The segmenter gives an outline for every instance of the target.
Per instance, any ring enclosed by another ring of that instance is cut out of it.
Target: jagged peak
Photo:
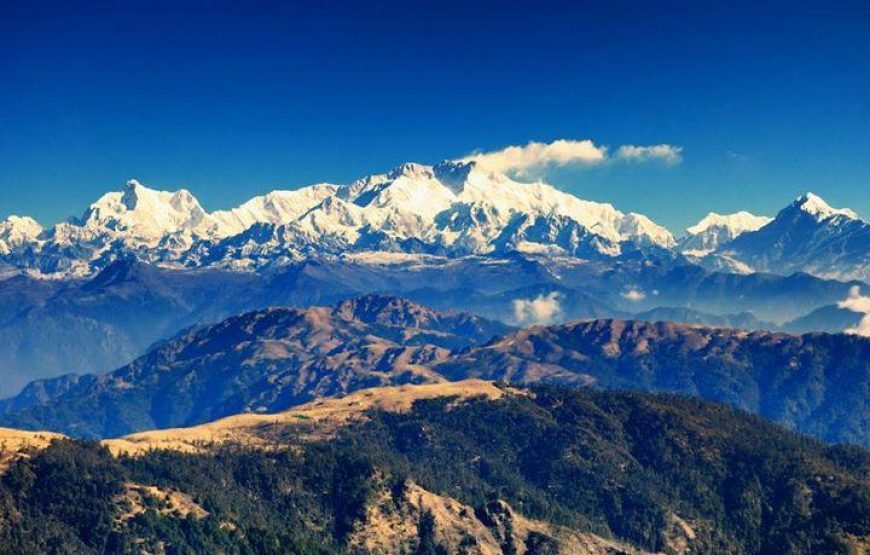
[[[107,193],[90,206],[80,219],[71,219],[70,224],[101,232],[111,230],[118,232],[122,231],[133,237],[154,240],[182,231],[204,231],[199,227],[208,225],[208,215],[193,195],[185,189],[171,192],[152,189],[131,178],[121,191]]]
[[[8,254],[12,249],[35,242],[44,231],[43,227],[32,218],[13,215],[9,215],[6,220],[0,221],[0,254],[4,255]]]
[[[820,221],[836,216],[843,216],[852,219],[858,219],[858,215],[849,208],[837,209],[832,207],[828,204],[819,196],[811,192],[807,192],[796,199],[792,206],[815,217]]]
[[[423,178],[424,179],[434,177],[433,168],[430,166],[414,162],[408,162],[399,165],[390,171],[387,175],[389,179],[393,180],[404,177],[419,179]]]
[[[129,179],[125,185],[121,199],[122,204],[126,206],[128,210],[134,210],[143,203],[159,204],[164,203],[168,203],[174,208],[178,210],[190,208],[200,208],[198,201],[187,189],[180,189],[173,192],[156,190],[145,186],[135,179]]]
[[[134,210],[144,196],[158,194],[158,191],[149,188],[143,185],[137,179],[131,179],[127,181],[122,193],[121,202],[128,210]]]
[[[433,167],[434,176],[443,184],[458,194],[463,190],[465,184],[477,167],[477,163],[473,161],[443,161]]]
[[[11,214],[4,220],[0,224],[6,224],[18,226],[20,225],[35,226],[41,226],[34,218],[27,216],[22,216]]]

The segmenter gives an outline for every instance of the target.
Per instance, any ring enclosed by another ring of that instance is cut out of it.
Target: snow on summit
[[[144,186],[134,179],[130,179],[122,191],[106,193],[86,211],[80,222],[81,226],[88,228],[109,230],[126,233],[134,237],[145,239],[158,239],[170,234],[187,231],[203,233],[209,225],[209,217],[192,194],[184,189],[174,192],[157,191]]]
[[[745,210],[731,214],[724,215],[713,212],[709,213],[695,225],[687,228],[687,235],[680,240],[680,250],[688,256],[701,257],[710,253],[744,233],[758,230],[772,221],[772,218],[765,216],[757,216]]]
[[[27,237],[37,251],[23,265],[53,272],[76,267],[78,274],[113,257],[117,251],[130,250],[152,262],[191,265],[213,264],[244,267],[320,254],[372,251],[428,253],[447,255],[485,254],[498,251],[553,252],[570,255],[617,256],[626,248],[672,248],[676,242],[670,232],[640,214],[625,214],[609,204],[583,200],[542,182],[523,183],[471,161],[453,161],[432,165],[405,163],[386,173],[368,176],[346,185],[319,184],[288,191],[275,191],[249,200],[237,208],[207,213],[192,194],[185,190],[171,192],[156,190],[131,179],[121,191],[108,192],[91,205],[80,218],[56,225],[37,241],[35,233]],[[50,263],[40,259],[40,253],[51,254]]]
[[[743,212],[726,215],[710,213],[677,242],[669,231],[642,214],[622,212],[610,204],[584,200],[541,181],[521,182],[472,160],[443,162],[435,165],[405,163],[385,173],[371,175],[345,185],[319,184],[257,196],[235,208],[208,213],[188,190],[159,191],[131,179],[122,190],[104,194],[79,217],[44,230],[30,218],[12,218],[0,224],[0,261],[15,267],[55,275],[89,275],[121,255],[132,253],[146,262],[183,267],[214,266],[251,269],[278,265],[303,258],[369,252],[448,256],[496,255],[514,252],[593,259],[608,259],[633,253],[675,255],[674,250],[698,261],[745,235],[754,233],[771,223],[771,218]],[[813,194],[806,194],[785,210],[808,212],[821,222],[838,215],[857,219],[853,211],[833,209]]]
[[[12,215],[0,223],[0,255],[8,254],[12,249],[23,246],[36,240],[43,230],[42,226],[32,218]]]
[[[850,209],[836,209],[827,204],[822,198],[810,192],[809,192],[795,199],[793,206],[804,212],[814,216],[818,220],[824,220],[836,216],[843,216],[850,219],[858,219],[857,214]]]

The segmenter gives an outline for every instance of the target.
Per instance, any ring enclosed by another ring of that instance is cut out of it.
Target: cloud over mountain
[[[552,166],[585,165],[589,166],[602,164],[609,160],[632,161],[643,162],[653,160],[660,160],[672,165],[681,162],[682,147],[664,144],[646,146],[624,145],[618,148],[615,156],[611,157],[608,152],[608,147],[597,145],[590,139],[581,140],[559,139],[549,143],[531,142],[523,146],[512,145],[496,151],[478,152],[466,156],[462,161],[475,161],[480,166],[488,170],[500,172],[512,172],[522,176],[532,170]]]
[[[561,306],[561,296],[556,292],[552,292],[546,295],[542,294],[533,299],[517,299],[513,301],[514,315],[515,321],[521,325],[540,325],[553,323],[562,311]]]
[[[848,297],[844,300],[837,303],[839,307],[864,315],[857,326],[844,330],[845,332],[863,336],[870,337],[870,296],[861,295],[860,286],[853,286],[850,291]]]

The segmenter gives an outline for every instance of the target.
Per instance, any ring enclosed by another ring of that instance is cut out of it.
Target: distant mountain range
[[[546,327],[537,326],[507,334],[504,325],[459,313],[441,313],[401,299],[367,295],[326,307],[299,309],[268,309],[233,317],[218,324],[192,329],[154,347],[149,353],[114,372],[95,377],[67,377],[32,383],[18,396],[0,403],[0,423],[16,428],[53,430],[84,437],[113,437],[140,430],[196,424],[239,412],[274,412],[315,398],[338,395],[373,386],[462,380],[471,377],[525,384],[539,383],[672,392],[724,402],[756,413],[792,428],[830,440],[870,444],[867,401],[870,396],[870,339],[844,334],[810,334],[801,336],[673,324],[603,319]]]
[[[436,165],[404,164],[387,173],[369,176],[347,185],[318,184],[291,191],[277,191],[255,198],[234,209],[207,213],[188,191],[158,192],[131,180],[122,191],[106,193],[77,218],[43,229],[30,218],[11,217],[0,224],[0,260],[6,272],[27,271],[40,276],[92,276],[118,258],[132,255],[144,261],[174,268],[218,267],[239,270],[273,268],[302,260],[368,252],[371,257],[432,255],[453,258],[468,256],[501,257],[513,253],[566,257],[615,263],[626,260],[681,261],[683,256],[714,269],[746,273],[760,271],[786,275],[797,271],[840,280],[870,280],[870,226],[849,209],[833,209],[813,194],[803,195],[772,219],[743,212],[729,215],[709,214],[678,240],[667,230],[641,214],[622,212],[608,204],[583,200],[543,183],[520,183],[504,175],[482,169],[473,162],[446,162]]]
[[[744,272],[763,271],[784,274],[800,271],[823,277],[870,281],[870,226],[849,209],[835,209],[826,204],[821,198],[810,193],[803,196],[779,212],[773,220],[757,229],[739,234],[732,240],[720,245],[713,251],[702,258],[701,262],[709,267],[731,269]]]
[[[800,274],[784,277],[771,274],[740,274],[713,272],[690,264],[652,263],[648,260],[595,261],[514,253],[497,259],[486,257],[445,258],[429,256],[407,259],[397,255],[391,259],[361,253],[330,259],[306,260],[256,272],[239,272],[216,268],[168,269],[127,258],[117,260],[90,278],[48,280],[19,275],[0,280],[0,366],[4,371],[0,396],[16,394],[28,381],[71,373],[102,373],[118,368],[146,352],[150,346],[193,326],[215,323],[234,315],[270,307],[302,307],[328,305],[367,293],[401,296],[440,310],[460,310],[515,326],[550,324],[585,318],[633,318],[772,330],[824,306],[835,306],[855,289],[868,291],[860,282],[843,283]],[[823,322],[816,319],[788,329],[795,331],[843,331],[835,326],[840,320]],[[863,316],[851,311],[850,329]]]

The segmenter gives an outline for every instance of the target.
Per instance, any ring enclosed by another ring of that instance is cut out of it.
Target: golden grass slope
[[[151,450],[163,449],[187,452],[199,452],[210,446],[231,443],[268,448],[273,445],[272,432],[293,427],[301,438],[327,437],[344,424],[365,419],[365,412],[372,409],[394,412],[407,412],[417,400],[455,396],[459,400],[482,397],[495,400],[510,392],[519,394],[519,390],[501,389],[491,382],[480,380],[466,380],[458,382],[444,382],[431,384],[382,387],[357,391],[341,398],[320,399],[276,414],[245,414],[228,417],[209,423],[192,427],[149,431],[129,435],[122,438],[102,441],[114,454],[139,455]]]
[[[4,471],[8,465],[22,456],[27,456],[28,451],[42,449],[48,446],[53,439],[60,439],[66,437],[61,434],[50,432],[41,431],[35,432],[4,428],[0,428],[0,472]]]
[[[372,388],[358,391],[343,397],[321,399],[275,414],[243,414],[192,427],[148,431],[102,441],[114,455],[138,455],[154,449],[164,449],[188,452],[202,452],[207,446],[228,443],[235,443],[266,448],[270,446],[270,433],[278,429],[295,428],[301,438],[327,437],[343,424],[365,419],[365,412],[372,409],[394,412],[407,412],[417,400],[445,397],[455,397],[457,401],[480,397],[497,399],[508,393],[521,394],[519,390],[497,387],[491,382],[473,379],[457,382],[443,382],[431,384]],[[0,470],[6,467],[10,462],[32,450],[46,448],[52,440],[66,438],[63,434],[48,432],[37,432],[0,428]]]

